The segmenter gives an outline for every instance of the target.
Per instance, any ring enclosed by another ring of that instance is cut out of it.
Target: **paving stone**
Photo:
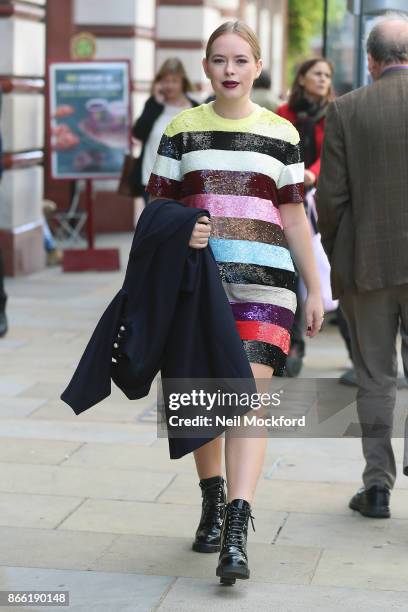
[[[60,528],[65,530],[108,531],[112,533],[125,533],[143,535],[191,538],[195,532],[198,524],[201,512],[200,506],[193,507],[184,505],[170,504],[145,503],[130,501],[119,501],[103,499],[88,499],[63,522]],[[271,543],[282,525],[286,514],[258,509],[255,516],[255,533],[249,528],[251,542]]]
[[[53,439],[89,442],[125,442],[148,446],[156,440],[157,436],[156,431],[151,425],[139,424],[127,424],[88,422],[82,419],[80,414],[73,422],[36,419],[27,419],[24,423],[24,429],[21,425],[21,419],[2,419],[1,424],[1,436],[6,437],[14,437]]]
[[[89,533],[85,531],[78,532],[55,529],[50,529],[15,527],[0,527],[0,566],[8,565],[13,566],[79,569],[89,569],[90,565],[109,547],[117,536],[111,533]]]
[[[14,590],[23,589],[69,591],[69,612],[150,612],[156,608],[162,596],[173,582],[174,578],[163,576],[148,576],[125,574],[112,574],[104,572],[95,572],[28,568],[20,567],[3,567],[0,577],[0,588]],[[51,607],[36,606],[29,609],[34,611],[45,610],[49,611]],[[25,606],[21,611],[28,610]]]
[[[142,400],[132,401],[127,400],[120,403],[116,403],[105,401],[86,411],[81,418],[91,421],[124,423],[137,421],[138,417],[142,414],[149,404]],[[37,410],[31,416],[36,419],[73,420],[77,419],[77,416],[69,406],[60,400],[53,400],[48,402]]]
[[[64,461],[64,465],[68,466],[85,467],[108,467],[112,468],[137,470],[146,468],[146,466],[151,466],[154,471],[161,471],[174,473],[194,473],[195,488],[198,484],[198,479],[194,459],[190,454],[182,458],[175,460],[170,460],[169,455],[168,443],[165,439],[165,446],[155,447],[143,447],[128,443],[118,444],[96,443],[89,443],[85,444],[76,452],[71,455]],[[191,497],[191,487],[190,489],[190,499]],[[189,480],[188,483],[193,482]]]
[[[156,472],[103,469],[92,468],[87,469],[62,466],[15,464],[0,463],[0,490],[7,492],[22,492],[47,495],[62,495],[95,498],[149,501],[153,501],[171,481],[174,475],[165,473]]]
[[[375,590],[378,595],[378,590],[391,591],[408,591],[408,574],[407,551],[408,530],[408,525],[396,527],[393,539],[383,544],[381,548],[373,546],[367,555],[366,545],[355,546],[348,549],[340,548],[333,550],[328,549],[324,551],[320,560],[313,580],[313,584],[340,586],[346,586],[354,588],[362,587]],[[408,594],[405,593],[406,610],[408,608]],[[401,538],[396,542],[398,532]]]
[[[2,419],[11,417],[13,418],[20,417],[25,417],[29,415],[46,403],[46,399],[42,398],[12,397],[0,397],[0,424]]]
[[[158,612],[231,612],[231,610],[242,612],[264,611],[283,612],[353,612],[361,610],[373,612],[396,611],[406,610],[406,595],[398,592],[374,592],[362,589],[291,585],[290,590],[286,585],[262,583],[251,581],[239,581],[232,587],[223,587],[213,581],[188,578],[179,578],[174,584],[158,607]]]
[[[28,527],[36,527],[53,529],[72,511],[79,506],[82,501],[81,497],[72,497],[52,495],[34,495],[22,493],[17,494],[0,492],[0,525],[5,526]]]
[[[45,464],[58,464],[69,457],[73,452],[81,446],[81,442],[73,442],[60,440],[38,439],[33,438],[29,439],[19,438],[6,438],[2,437],[0,440],[0,462],[12,463]]]
[[[348,515],[341,516],[330,514],[321,514],[291,513],[284,525],[277,540],[278,544],[286,545],[315,546],[326,549],[344,550],[351,549],[363,549],[369,553],[378,547],[383,548],[403,548],[408,546],[408,519],[375,519],[364,517],[350,509]]]
[[[0,396],[10,396],[12,397],[20,394],[27,390],[31,386],[30,382],[23,382],[21,379],[19,380],[14,377],[10,377],[2,374],[2,380],[0,380]]]
[[[347,505],[361,483],[336,483],[272,480],[260,479],[256,491],[253,504],[255,508],[268,508],[278,511],[327,514],[337,514],[349,517],[351,512]],[[393,518],[408,519],[408,490],[395,488],[392,493],[391,500],[391,509]],[[158,500],[160,501],[170,495],[177,480],[176,479]]]
[[[270,463],[268,455],[271,454],[273,458],[284,455],[292,455],[317,457],[323,460],[331,461],[333,459],[350,459],[361,460],[362,456],[361,440],[358,438],[277,438],[269,439],[267,449],[264,471],[266,472]],[[401,438],[394,438],[392,444],[396,457],[402,456],[405,441]]]
[[[311,455],[286,454],[278,457],[274,463],[270,464],[266,467],[265,472],[275,479],[280,479],[288,481],[293,480],[339,482],[348,482],[359,481],[364,467],[363,459],[358,460],[354,459],[352,460],[333,457],[329,461],[323,462],[321,458]]]
[[[93,565],[92,569],[109,571],[194,577],[215,579],[215,571],[218,558],[218,554],[200,554],[191,550],[192,538],[139,536],[129,535],[118,537],[112,545]],[[276,546],[254,542],[250,532],[248,547],[248,552],[253,580],[263,582],[298,584],[308,584],[311,580],[321,553],[318,548],[290,547]]]

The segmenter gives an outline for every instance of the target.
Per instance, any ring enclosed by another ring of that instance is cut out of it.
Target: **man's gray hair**
[[[367,39],[366,46],[367,53],[371,55],[376,62],[387,64],[396,64],[408,62],[408,15],[404,13],[389,12],[385,16],[379,18],[370,33]],[[400,22],[402,26],[400,31],[390,33],[384,25],[391,22]]]

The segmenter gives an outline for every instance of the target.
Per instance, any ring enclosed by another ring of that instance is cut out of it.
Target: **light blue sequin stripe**
[[[220,262],[230,262],[248,264],[254,264],[294,271],[293,263],[288,249],[283,247],[253,241],[210,238],[209,243],[213,252],[215,259]]]

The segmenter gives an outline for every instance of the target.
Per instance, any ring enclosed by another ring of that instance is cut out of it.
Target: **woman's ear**
[[[259,59],[257,62],[256,78],[258,78],[260,75],[262,71],[263,65],[262,59]]]
[[[208,71],[208,62],[207,58],[203,58],[202,63],[203,69],[207,78],[209,78]]]

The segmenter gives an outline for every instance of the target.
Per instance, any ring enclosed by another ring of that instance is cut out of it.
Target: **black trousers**
[[[7,296],[5,292],[4,285],[4,266],[3,262],[2,253],[0,249],[0,311],[4,311],[7,299]]]

